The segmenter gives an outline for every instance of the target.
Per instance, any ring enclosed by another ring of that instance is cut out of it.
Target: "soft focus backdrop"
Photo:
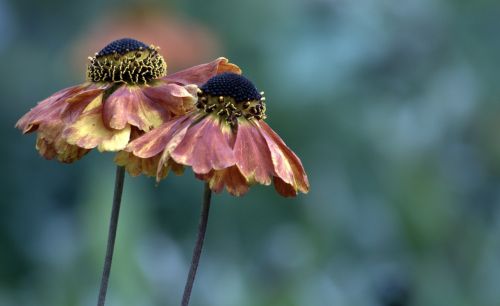
[[[86,58],[114,39],[129,36],[161,46],[171,72],[223,56],[238,64],[268,100],[268,122],[301,158],[310,177],[311,193],[292,199],[283,199],[270,187],[257,186],[241,199],[223,193],[214,197],[207,238],[191,305],[235,306],[500,306],[500,74],[500,2],[496,0],[409,0],[378,0],[128,1],[0,0],[0,147],[0,306],[86,306],[95,304],[104,254],[114,175],[113,155],[93,152],[73,165],[43,160],[34,149],[35,135],[22,136],[14,127],[16,120],[42,99],[58,90],[84,81]],[[156,187],[153,179],[127,177],[108,301],[109,306],[179,305],[195,237],[203,185],[188,170],[183,177],[171,176]]]

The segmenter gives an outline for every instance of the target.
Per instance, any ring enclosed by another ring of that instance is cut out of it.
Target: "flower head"
[[[184,115],[173,119],[130,143],[126,150],[143,159],[159,159],[156,179],[160,179],[168,168],[178,169],[180,165],[191,166],[198,179],[206,180],[214,191],[219,192],[225,187],[231,194],[239,196],[247,192],[250,185],[257,183],[267,185],[273,182],[277,191],[284,196],[295,196],[298,191],[307,193],[309,189],[308,179],[300,160],[286,145],[280,137],[264,122],[266,109],[264,93],[258,91],[252,83],[240,74],[228,72],[216,75],[199,88],[197,95],[196,109]]]
[[[87,71],[87,79],[85,83],[64,89],[43,100],[20,119],[16,125],[23,133],[38,132],[37,147],[40,154],[49,160],[55,158],[63,162],[70,163],[79,159],[95,147],[100,151],[119,151],[117,159],[123,160],[128,152],[120,152],[132,140],[160,125],[175,116],[183,115],[192,108],[195,100],[196,85],[200,85],[213,76],[224,71],[239,71],[239,67],[228,63],[227,59],[220,58],[212,62],[187,69],[167,76],[167,64],[154,45],[149,46],[135,39],[123,38],[112,42],[90,58]],[[153,171],[149,164],[139,167],[131,161],[131,165],[125,165],[132,174]]]
[[[154,80],[166,75],[167,69],[166,63],[156,47],[147,45],[137,40],[125,38],[111,42],[94,56],[89,58],[90,62],[87,71],[87,78],[93,82],[120,82],[128,84],[146,84]]]

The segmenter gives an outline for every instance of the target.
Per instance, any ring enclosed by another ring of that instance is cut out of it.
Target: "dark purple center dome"
[[[241,75],[234,73],[227,72],[225,73],[219,74],[209,79],[200,89],[205,93],[214,96],[219,96],[232,97],[236,102],[251,101],[258,100],[262,97],[250,80]]]
[[[127,38],[123,38],[114,41],[105,46],[102,50],[99,51],[96,57],[106,56],[112,54],[117,53],[121,55],[131,51],[135,51],[147,49],[149,47],[144,43],[135,39]]]

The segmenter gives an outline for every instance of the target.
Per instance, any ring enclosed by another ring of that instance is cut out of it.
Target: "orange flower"
[[[187,69],[167,76],[167,66],[157,47],[147,45],[137,40],[126,38],[114,41],[90,58],[87,73],[87,81],[83,84],[64,89],[44,100],[22,117],[15,126],[25,133],[38,131],[37,143],[36,147],[41,155],[48,159],[55,158],[62,162],[71,163],[81,158],[92,149],[97,147],[99,151],[122,151],[130,141],[160,125],[175,116],[183,115],[193,107],[197,85],[202,84],[215,74],[227,71],[239,72],[239,68],[223,57],[212,62]],[[156,167],[148,163],[139,166],[131,159],[126,169],[133,174],[144,172],[156,173]],[[123,161],[129,153],[120,152],[116,159]]]
[[[309,189],[308,179],[300,160],[286,145],[283,141],[264,121],[266,108],[263,92],[259,93],[250,81],[237,73],[226,72],[212,77],[198,90],[198,99],[195,110],[173,119],[130,143],[125,150],[144,160],[159,159],[156,178],[160,179],[169,168],[179,169],[180,165],[191,166],[197,177],[208,182],[211,189],[219,193],[224,187],[232,194],[238,196],[245,194],[251,184],[257,183],[267,185],[273,182],[276,190],[283,196],[295,196],[298,191],[307,193]]]

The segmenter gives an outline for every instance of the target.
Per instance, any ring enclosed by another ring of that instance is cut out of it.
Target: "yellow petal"
[[[102,152],[103,151],[116,151],[123,150],[127,145],[129,141],[131,129],[130,125],[127,125],[124,129],[117,131],[111,131],[111,138],[104,138],[98,146],[98,150]]]
[[[128,143],[130,138],[130,125],[127,124],[123,129],[119,130],[109,129],[104,126],[102,118],[102,95],[100,95],[91,102],[85,109],[76,122],[67,127],[63,132],[63,136],[69,144],[77,145],[82,148],[89,149],[97,147],[99,151],[118,151],[124,149]]]

